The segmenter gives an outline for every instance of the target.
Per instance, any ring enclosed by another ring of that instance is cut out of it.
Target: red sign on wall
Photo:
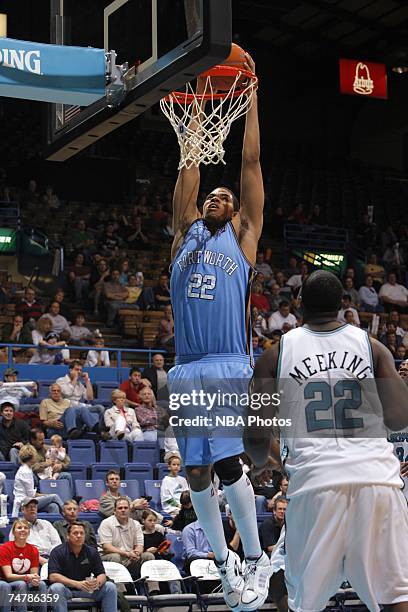
[[[340,71],[340,89],[341,93],[345,94],[369,97],[387,99],[387,81],[386,66],[383,64],[359,60],[339,59]]]

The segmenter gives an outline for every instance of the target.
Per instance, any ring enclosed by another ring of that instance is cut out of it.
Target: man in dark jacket
[[[152,367],[145,368],[141,377],[148,379],[152,386],[153,392],[157,400],[168,400],[169,396],[167,381],[167,372],[164,366],[164,359],[163,354],[154,354],[152,359],[153,363]]]
[[[0,460],[5,461],[10,461],[16,465],[20,466],[18,455],[21,448],[24,444],[28,442],[29,432],[29,425],[24,421],[19,419],[15,419],[14,414],[14,405],[10,402],[6,401],[1,404],[0,409],[0,414],[2,417],[0,424]]]

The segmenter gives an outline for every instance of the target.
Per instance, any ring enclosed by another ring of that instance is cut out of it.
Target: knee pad
[[[214,463],[214,470],[217,475],[222,483],[227,486],[233,484],[238,481],[241,477],[243,473],[242,466],[239,460],[239,456],[237,455],[235,456],[229,457],[221,460]]]

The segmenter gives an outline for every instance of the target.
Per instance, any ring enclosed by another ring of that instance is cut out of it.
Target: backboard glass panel
[[[129,66],[137,66],[135,74],[128,80],[131,90],[118,108],[110,108],[105,98],[86,108],[50,103],[48,113],[48,143],[47,160],[62,161],[74,155],[105,135],[136,117],[158,101],[169,92],[180,87],[229,55],[231,40],[231,0],[80,0],[51,0],[51,43],[102,48],[116,51],[118,65],[128,61]]]

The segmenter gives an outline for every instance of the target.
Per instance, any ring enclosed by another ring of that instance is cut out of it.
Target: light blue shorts
[[[167,373],[170,393],[170,423],[173,429],[184,464],[188,466],[210,465],[222,459],[242,453],[244,449],[242,439],[244,425],[248,407],[248,385],[253,373],[250,356],[245,355],[218,354],[214,355],[178,357],[176,366]]]

